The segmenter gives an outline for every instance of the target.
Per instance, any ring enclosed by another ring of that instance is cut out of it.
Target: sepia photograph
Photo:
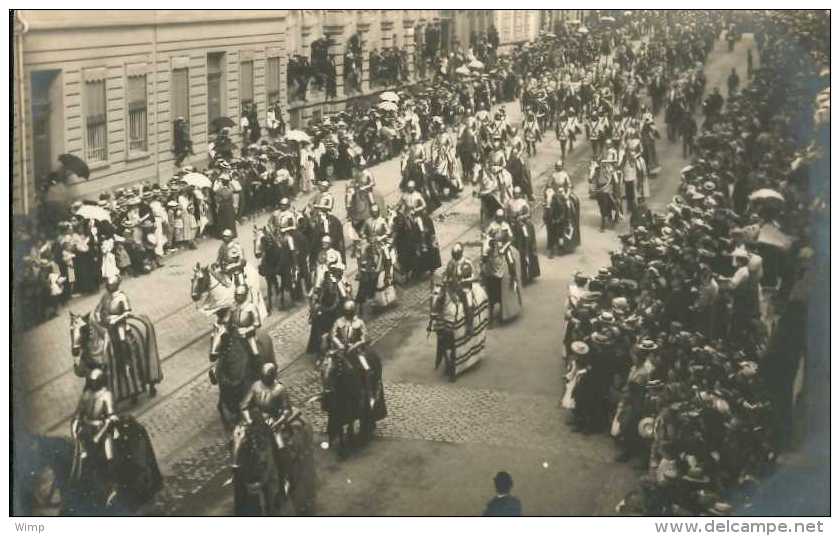
[[[69,2],[61,9],[9,9],[9,492],[15,532],[40,532],[25,523],[69,516],[117,517],[107,530],[161,517],[307,516],[342,517],[554,517],[557,531],[572,517],[709,517],[711,526],[652,522],[627,534],[735,532],[735,518],[809,518],[756,533],[820,533],[831,514],[830,271],[831,10],[786,9],[233,9],[141,9],[82,9]]]

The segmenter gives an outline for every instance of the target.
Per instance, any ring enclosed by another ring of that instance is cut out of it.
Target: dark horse
[[[394,241],[399,271],[407,277],[419,278],[426,273],[432,273],[441,267],[442,263],[434,226],[432,220],[426,215],[422,216],[425,230],[421,232],[416,223],[399,211],[389,208],[389,218],[394,237]]]
[[[17,515],[34,515],[42,508],[59,507],[59,515],[126,515],[134,512],[153,498],[162,487],[162,478],[148,433],[143,426],[131,415],[122,415],[115,423],[114,457],[112,470],[108,470],[103,448],[94,445],[87,448],[88,456],[81,461],[73,440],[66,437],[35,436],[26,434],[21,439],[24,449],[16,457],[15,477],[20,485],[20,493],[15,493],[16,501],[15,507]],[[107,503],[110,488],[117,492],[114,499]]]
[[[312,513],[314,506],[315,472],[312,428],[295,408],[293,416],[289,418],[283,430],[284,450],[277,449],[271,430],[260,415],[255,416],[252,424],[236,430],[235,434],[242,433],[235,462],[234,477],[234,510],[236,515],[270,515],[279,513],[285,503],[290,499],[296,514],[303,515]],[[288,482],[289,488],[285,488],[284,482]]]
[[[279,293],[281,310],[285,308],[285,294],[289,293],[293,301],[301,299],[305,291],[304,287],[308,274],[308,248],[302,234],[296,232],[293,238],[296,251],[292,252],[284,240],[280,245],[266,229],[254,226],[254,254],[260,261],[258,272],[266,279],[268,299],[268,312],[271,313],[273,296]]]
[[[513,237],[514,245],[520,253],[520,267],[522,275],[523,284],[527,285],[541,275],[536,242],[535,229],[529,217],[519,216],[511,220],[511,227],[513,231]]]
[[[369,382],[364,381],[362,370],[356,358],[337,351],[329,353],[321,372],[323,392],[321,398],[322,408],[327,414],[327,432],[331,446],[338,444],[338,452],[341,457],[345,455],[354,438],[358,437],[364,445],[371,439],[377,422],[387,416],[382,378],[382,367],[381,360],[375,352],[369,348],[362,351],[369,368]],[[359,431],[357,436],[355,425],[359,421]]]
[[[309,320],[311,324],[310,335],[307,346],[307,353],[319,355],[325,347],[324,338],[328,335],[340,313],[340,306],[344,299],[341,295],[336,281],[327,274],[318,288],[313,289],[310,305]]]
[[[580,229],[580,205],[577,197],[563,195],[563,194],[547,190],[545,195],[543,218],[546,226],[547,238],[547,246],[550,255],[572,249],[581,244]]]
[[[280,467],[272,432],[267,424],[258,418],[250,425],[242,429],[243,436],[240,441],[236,459],[233,478],[234,488],[234,514],[239,515],[272,515],[280,512],[285,498],[285,491],[281,480]]]
[[[253,383],[260,378],[262,366],[267,363],[275,363],[275,356],[272,341],[268,333],[263,330],[257,330],[256,336],[259,353],[259,357],[255,359],[243,338],[232,336],[227,332],[223,333],[219,356],[216,366],[216,376],[219,387],[219,396],[218,407],[224,426],[231,426],[238,421],[240,413],[240,404]]]

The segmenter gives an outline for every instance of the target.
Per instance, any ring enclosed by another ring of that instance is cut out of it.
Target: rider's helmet
[[[501,169],[503,166],[503,156],[501,153],[497,153],[493,155],[492,166],[494,168]]]
[[[321,181],[318,183],[318,187],[320,191],[325,192],[329,189],[330,185],[329,181],[323,180],[325,181]]]
[[[473,269],[471,265],[466,263],[461,266],[459,275],[462,282],[469,282],[473,277]]]
[[[555,166],[554,166],[556,171],[559,171],[563,169],[564,167],[564,162],[561,158],[560,160],[556,161]]]
[[[513,189],[514,196],[518,198],[522,196],[522,191],[521,187],[517,186]]]
[[[266,363],[262,365],[261,372],[261,378],[263,382],[267,385],[271,385],[275,382],[277,373],[277,369],[276,364],[272,363]]]
[[[248,295],[248,287],[245,285],[238,285],[235,289],[234,294],[235,300],[239,303],[243,303],[247,299]]]
[[[324,235],[321,239],[321,243],[322,247],[329,248],[331,245],[331,237],[328,235]]]
[[[351,318],[355,315],[356,311],[356,304],[354,300],[346,300],[343,305],[342,308],[345,317]]]
[[[106,287],[109,292],[114,292],[119,289],[121,279],[119,275],[111,275],[106,281]]]
[[[497,221],[502,221],[504,218],[505,214],[503,209],[497,209],[495,213],[495,217]]]
[[[284,210],[289,208],[290,206],[290,200],[286,197],[285,197],[281,199],[279,204],[280,208]]]
[[[233,239],[234,235],[231,229],[225,229],[222,233],[222,239],[224,242],[228,242]]]
[[[577,271],[574,275],[574,280],[576,285],[580,286],[585,285],[588,280],[588,278],[583,272],[579,271]]]
[[[409,180],[407,184],[407,188],[409,191],[413,191],[416,186],[416,184],[413,180]]]
[[[457,242],[453,247],[451,254],[452,254],[452,258],[456,260],[460,260],[462,258],[463,254],[463,245],[459,242]]]
[[[90,390],[95,391],[100,389],[105,386],[105,376],[103,371],[98,368],[93,368],[88,374],[86,379],[87,381],[87,386]]]
[[[370,210],[371,215],[376,216],[380,215],[380,210],[379,205],[375,203],[371,205]]]

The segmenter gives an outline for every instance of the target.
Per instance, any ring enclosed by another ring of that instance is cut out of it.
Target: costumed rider
[[[468,326],[472,326],[472,319],[473,305],[472,301],[468,298],[468,294],[476,280],[474,267],[471,261],[464,257],[463,245],[459,242],[454,245],[451,253],[451,257],[444,271],[444,285],[454,292],[464,307],[467,322]]]
[[[375,181],[372,174],[369,170],[365,170],[356,178],[355,178],[350,188],[348,188],[348,200],[353,193],[357,193],[362,196],[366,196],[371,207],[376,204],[374,193]],[[347,205],[351,204],[348,201]]]
[[[494,213],[494,218],[487,227],[485,232],[488,238],[494,241],[498,244],[501,240],[502,231],[507,231],[509,237],[513,235],[511,227],[505,217],[505,211],[500,208]]]
[[[407,191],[402,194],[400,202],[400,207],[409,217],[415,224],[423,235],[426,231],[423,219],[424,212],[427,206],[424,198],[420,192],[416,191],[416,185],[413,180],[408,182],[406,186]]]
[[[379,247],[384,256],[386,264],[386,268],[393,266],[392,239],[392,229],[387,219],[381,215],[380,207],[374,203],[369,210],[371,215],[365,223],[363,229],[363,234],[367,240]]]
[[[368,341],[367,329],[364,321],[356,316],[356,303],[352,300],[346,300],[342,307],[343,315],[336,320],[331,330],[331,342],[334,349],[342,354],[361,370],[364,383],[371,394],[369,401],[370,407],[373,408],[376,399],[372,396],[373,392],[370,375],[371,368],[363,353]]]
[[[529,220],[531,213],[531,208],[520,187],[516,186],[514,189],[514,197],[507,202],[506,208],[507,216],[510,221],[514,221],[518,219]]]
[[[283,454],[286,445],[283,436],[283,428],[296,416],[297,411],[292,407],[287,390],[283,384],[277,380],[277,366],[273,363],[266,363],[262,365],[260,379],[253,383],[240,404],[241,416],[241,421],[235,428],[233,434],[233,467],[237,467],[239,449],[247,427],[253,424],[252,412],[257,411],[259,415],[272,432],[277,450],[275,454]]]
[[[577,199],[576,194],[574,194],[572,181],[568,173],[564,167],[564,160],[560,159],[555,164],[554,171],[547,182],[544,191],[544,197],[548,206],[554,193],[561,193],[567,199]]]
[[[119,275],[113,275],[106,280],[106,292],[103,296],[96,310],[100,322],[106,326],[116,354],[117,359],[125,359],[128,351],[127,342],[127,317],[131,314],[132,308],[127,295],[120,288],[121,279]]]
[[[315,275],[313,285],[313,289],[319,289],[323,283],[324,278],[330,267],[335,264],[342,264],[341,253],[332,247],[332,238],[328,235],[324,235],[321,240],[321,249],[318,254],[315,269]]]
[[[335,200],[333,195],[329,190],[331,184],[327,181],[320,181],[318,184],[318,191],[312,199],[310,203],[313,208],[322,210],[327,213],[332,212],[335,204]]]
[[[91,369],[87,376],[85,385],[71,423],[71,435],[76,444],[70,478],[79,479],[84,473],[85,461],[90,457],[91,449],[102,448],[106,462],[108,492],[106,504],[110,504],[116,496],[114,457],[114,433],[113,424],[118,421],[112,392],[107,388],[105,373],[100,369]]]
[[[234,292],[235,305],[224,313],[218,314],[216,320],[211,341],[210,361],[215,363],[218,359],[222,336],[226,332],[231,336],[243,339],[248,350],[253,357],[258,358],[260,354],[256,338],[256,331],[261,325],[261,317],[256,305],[249,300],[249,288],[245,285],[237,285]],[[211,383],[216,383],[217,378],[215,364],[209,371]]]
[[[276,242],[280,243],[284,241],[294,256],[295,250],[295,246],[293,233],[297,228],[298,215],[292,208],[289,199],[284,197],[280,201],[278,210],[273,212],[269,221],[269,226],[274,236]]]
[[[222,271],[228,273],[232,265],[238,264],[241,260],[241,246],[235,238],[231,229],[225,229],[222,234],[222,243],[218,250],[216,262]],[[240,258],[235,261],[232,258],[231,252],[238,250]]]

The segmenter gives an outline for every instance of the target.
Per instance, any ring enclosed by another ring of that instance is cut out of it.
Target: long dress
[[[521,261],[519,253],[511,244],[502,252],[504,262],[502,263],[503,273],[501,279],[501,307],[502,321],[508,321],[518,316],[522,309],[522,299],[521,294],[522,284],[520,271]]]
[[[227,229],[231,230],[234,236],[237,236],[236,223],[236,213],[234,207],[233,192],[230,188],[222,187],[215,194],[217,206],[217,222],[218,220],[217,231],[220,233]]]
[[[302,148],[300,151],[300,162],[301,178],[300,191],[303,193],[309,193],[316,179],[315,174],[315,163],[317,159],[314,151],[308,148]]]

